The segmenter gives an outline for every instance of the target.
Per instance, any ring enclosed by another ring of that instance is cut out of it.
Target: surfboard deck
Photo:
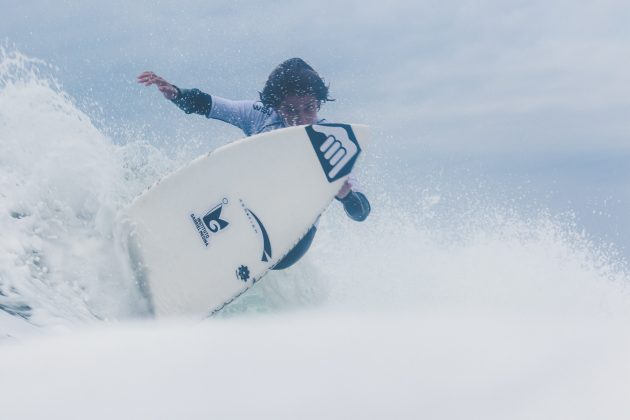
[[[126,220],[130,227],[129,240],[130,256],[140,285],[149,299],[155,316],[183,315],[206,316],[219,310],[249,288],[286,255],[316,221],[345,182],[361,152],[359,141],[368,136],[368,126],[343,124],[319,124],[286,128],[256,135],[226,145],[198,158],[183,168],[162,179],[135,200],[127,211]]]

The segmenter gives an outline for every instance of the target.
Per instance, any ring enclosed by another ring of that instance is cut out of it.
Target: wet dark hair
[[[291,58],[278,65],[271,73],[260,95],[260,99],[264,106],[272,108],[277,108],[286,97],[291,95],[300,96],[313,95],[319,102],[334,101],[329,95],[329,88],[315,70],[303,60],[299,58]]]

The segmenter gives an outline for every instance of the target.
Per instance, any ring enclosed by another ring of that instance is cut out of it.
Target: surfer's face
[[[320,107],[320,103],[313,95],[301,96],[295,96],[291,95],[284,98],[278,107],[277,110],[287,126],[291,126],[313,124],[317,122],[317,113]]]

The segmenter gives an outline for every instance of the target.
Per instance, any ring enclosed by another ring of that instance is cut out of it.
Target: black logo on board
[[[350,125],[342,124],[318,124],[305,127],[307,133],[325,174],[330,183],[350,173],[355,162],[361,151],[359,144]]]
[[[224,198],[221,203],[215,206],[211,209],[201,218],[197,217],[193,212],[190,216],[206,248],[209,244],[211,234],[216,234],[225,229],[229,226],[229,222],[221,218],[221,214],[223,209],[223,206],[228,204],[227,198]]]

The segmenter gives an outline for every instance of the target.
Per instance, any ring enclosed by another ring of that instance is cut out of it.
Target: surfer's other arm
[[[367,218],[370,213],[371,209],[368,199],[366,197],[363,193],[354,191],[350,191],[344,198],[337,198],[337,200],[341,202],[347,215],[352,219],[356,221],[363,221]]]
[[[360,222],[365,220],[371,212],[371,207],[367,198],[363,193],[354,190],[356,182],[356,179],[351,175],[344,184],[335,198],[343,204],[346,214],[352,219]]]

